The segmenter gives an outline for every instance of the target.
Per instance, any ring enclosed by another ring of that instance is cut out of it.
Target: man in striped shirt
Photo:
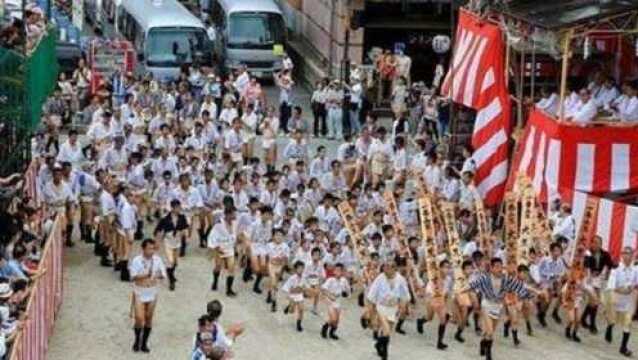
[[[479,294],[481,298],[481,316],[483,319],[483,338],[480,343],[480,354],[488,360],[492,360],[492,353],[493,335],[503,311],[503,301],[507,293],[512,293],[522,299],[527,299],[532,296],[531,292],[524,282],[513,276],[503,273],[503,261],[498,258],[491,259],[490,273],[479,273],[469,284],[469,289]]]
[[[539,300],[537,317],[543,327],[547,326],[545,319],[546,314],[549,308],[553,306],[552,317],[558,325],[562,322],[558,313],[560,306],[560,290],[567,271],[567,265],[562,255],[563,251],[560,242],[555,242],[550,245],[550,255],[542,259],[539,265],[540,284],[541,288],[547,291],[549,295],[546,299],[540,298]]]

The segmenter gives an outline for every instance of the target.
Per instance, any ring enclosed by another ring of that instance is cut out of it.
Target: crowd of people
[[[579,86],[577,81],[574,81],[561,107],[560,98],[555,89],[541,88],[541,98],[536,102],[536,107],[557,118],[562,115],[565,120],[581,124],[586,124],[596,121],[608,121],[612,120],[616,122],[634,124],[638,121],[638,84],[634,81],[627,81],[623,83],[619,90],[614,79],[600,70],[593,74],[591,82],[586,86]]]
[[[435,91],[405,78],[393,79],[393,119],[390,127],[371,113],[363,111],[364,85],[356,76],[345,83],[330,78],[318,83],[312,95],[312,121],[298,101],[290,67],[274,75],[280,97],[270,104],[258,80],[245,67],[226,76],[198,66],[185,67],[177,80],[162,84],[149,75],[117,74],[92,95],[88,89],[89,69],[82,63],[72,75],[62,74],[56,90],[46,105],[43,122],[47,128],[33,139],[33,152],[42,159],[37,181],[50,216],[63,212],[68,220],[66,244],[73,247],[78,238],[93,244],[102,266],[116,268],[122,281],[132,282],[133,352],[150,352],[149,341],[160,284],[166,280],[170,291],[178,291],[179,263],[187,260],[189,247],[209,248],[212,258],[210,290],[216,294],[222,290],[230,301],[237,296],[264,296],[271,312],[281,311],[294,317],[294,330],[303,333],[306,309],[326,317],[319,336],[338,341],[346,297],[356,297],[361,308],[361,327],[374,337],[374,348],[381,359],[388,359],[391,335],[405,334],[404,323],[413,318],[418,334],[424,333],[426,323],[437,323],[436,349],[446,350],[446,327],[455,325],[454,341],[464,343],[464,331],[473,318],[482,356],[491,360],[497,322],[504,320],[503,334],[520,345],[519,326],[525,325],[527,334],[534,333],[531,317],[535,312],[540,326],[545,327],[548,312],[556,323],[565,325],[565,338],[578,343],[580,326],[596,334],[598,307],[604,307],[608,325],[604,338],[611,343],[615,324],[623,329],[620,353],[629,357],[628,343],[638,272],[633,266],[633,249],[626,249],[617,268],[596,239],[589,250],[586,276],[575,285],[568,280],[569,261],[562,253],[574,243],[577,231],[568,207],[557,208],[552,213],[552,244],[548,252],[532,247],[525,265],[508,264],[506,246],[500,239],[503,219],[486,208],[487,227],[479,230],[478,211],[481,201],[472,179],[477,168],[468,147],[457,154],[450,147],[447,126],[450,105],[435,95]],[[206,314],[199,318],[192,359],[228,359],[235,339],[244,331],[238,324],[225,329],[219,323],[221,302],[210,302]],[[433,253],[427,253],[418,201],[424,194],[453,207],[453,224],[439,215],[432,218]],[[25,262],[38,248],[14,246],[9,259]],[[71,126],[71,114],[80,114],[87,128],[79,131]],[[235,285],[236,278],[252,285],[252,294],[241,293]],[[482,248],[478,237],[486,234],[494,239],[491,249]],[[462,248],[462,264],[452,260],[454,247]],[[329,146],[317,144],[319,137],[327,137]],[[136,241],[141,241],[141,254],[136,256]],[[456,273],[462,273],[467,282],[459,282]],[[345,89],[351,100],[343,102]],[[0,279],[0,303],[4,282]]]
[[[38,278],[43,275],[46,269],[40,269],[39,264],[44,246],[48,228],[52,225],[50,221],[44,223],[44,227],[40,222],[37,205],[25,192],[25,182],[22,174],[14,174],[4,178],[0,178],[0,226],[3,230],[0,236],[0,359],[6,359],[11,352],[11,347],[26,320],[26,309],[33,285]]]
[[[42,38],[47,32],[47,20],[43,10],[37,6],[31,4],[25,8],[24,14],[11,15],[10,21],[4,22],[0,29],[0,46],[6,49],[10,49],[29,54],[36,48]],[[26,43],[26,52],[24,47]]]

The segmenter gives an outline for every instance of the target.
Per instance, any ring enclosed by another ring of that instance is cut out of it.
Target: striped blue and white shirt
[[[520,298],[524,299],[531,298],[532,294],[527,288],[524,282],[510,275],[505,275],[500,278],[496,278],[487,273],[480,273],[469,284],[470,289],[481,294],[482,297],[493,302],[501,302],[507,293],[514,293]],[[500,287],[496,282],[500,279]]]

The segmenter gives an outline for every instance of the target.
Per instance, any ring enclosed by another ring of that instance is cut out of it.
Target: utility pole
[[[352,134],[353,130],[350,125],[350,97],[351,99],[350,90],[350,61],[349,57],[350,27],[350,18],[347,21],[344,37],[344,57],[342,62],[343,72],[343,77],[342,81],[343,85],[342,121],[349,129],[349,133]]]

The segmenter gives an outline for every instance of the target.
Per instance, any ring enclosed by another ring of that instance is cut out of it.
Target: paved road
[[[210,291],[211,264],[207,251],[191,248],[177,270],[178,288],[176,292],[162,291],[156,314],[156,321],[151,338],[152,353],[148,355],[136,355],[131,352],[132,323],[129,317],[130,286],[118,281],[114,272],[100,267],[89,246],[83,244],[66,252],[65,301],[50,344],[50,360],[78,360],[147,359],[166,360],[187,359],[196,327],[196,320],[205,310],[205,303],[216,298],[221,299],[226,307],[223,317],[225,325],[238,320],[245,323],[246,333],[235,346],[236,360],[268,360],[272,359],[309,360],[329,359],[352,360],[375,360],[370,333],[362,331],[358,325],[359,309],[353,299],[346,302],[343,326],[339,330],[342,340],[336,342],[320,339],[319,332],[323,319],[310,313],[304,323],[306,331],[302,334],[295,333],[293,317],[270,313],[263,297],[258,297],[243,283],[238,283],[239,296],[235,299],[228,299],[222,294]],[[553,327],[548,330],[540,331],[532,338],[523,335],[521,348],[515,349],[510,343],[499,338],[495,348],[496,359],[539,360],[559,360],[571,358],[582,360],[618,359],[617,346],[607,346],[602,339],[583,334],[584,345],[569,343],[562,338],[562,329]],[[451,360],[477,359],[478,339],[472,334],[466,334],[467,342],[464,346],[453,342],[453,329],[448,330],[447,342],[452,346],[445,352],[435,350],[436,325],[426,325],[426,335],[418,336],[414,329],[414,321],[406,322],[407,336],[395,336],[391,348],[391,359],[410,360],[420,358]],[[276,90],[269,87],[267,91],[271,102],[275,100]],[[304,93],[297,97],[307,105],[308,94]],[[313,140],[314,144],[337,145],[323,140]],[[638,350],[638,341],[632,341],[633,347]],[[334,152],[337,146],[328,146],[329,151]]]

